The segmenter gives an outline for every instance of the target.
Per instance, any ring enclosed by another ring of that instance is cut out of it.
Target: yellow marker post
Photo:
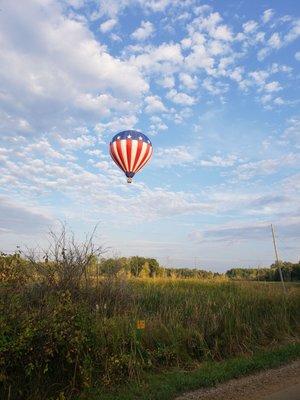
[[[144,330],[145,328],[145,320],[138,320],[136,324],[136,328],[139,330]]]
[[[146,323],[145,325],[145,320],[137,320],[136,323],[135,339],[136,343],[136,350],[140,355],[143,360],[143,352],[141,342],[143,332],[145,329]]]

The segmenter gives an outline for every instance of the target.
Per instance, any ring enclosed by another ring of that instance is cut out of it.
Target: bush
[[[299,297],[296,290],[290,289],[286,297],[271,284],[202,283],[196,280],[121,280],[109,278],[100,282],[98,288],[82,289],[73,293],[68,290],[51,289],[44,286],[34,285],[24,287],[22,291],[15,292],[6,286],[1,286],[0,297],[0,398],[20,399],[70,398],[87,387],[104,387],[117,385],[128,379],[141,379],[146,371],[175,366],[190,366],[194,363],[209,359],[221,360],[239,354],[248,353],[271,344],[297,338],[299,333]],[[136,323],[140,318],[146,321],[146,327],[143,332],[136,329]]]

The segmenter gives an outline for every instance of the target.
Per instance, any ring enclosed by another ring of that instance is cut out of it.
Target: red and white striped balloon
[[[127,177],[127,182],[131,183],[134,175],[143,168],[150,159],[152,155],[153,151],[152,143],[147,136],[140,132],[132,130],[126,130],[115,135],[110,143],[110,155],[119,168],[124,172]]]

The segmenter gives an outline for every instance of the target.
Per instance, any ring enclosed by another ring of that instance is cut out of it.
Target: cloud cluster
[[[251,241],[270,242],[271,240],[271,236],[270,223],[267,221],[251,223],[239,223],[236,221],[233,223],[229,223],[202,231],[194,230],[189,234],[189,238],[195,242],[202,243],[208,243],[215,242],[236,244],[238,243]],[[294,218],[293,220],[287,221],[283,219],[278,221],[276,227],[285,238],[290,239],[299,238],[300,226],[300,218]]]
[[[37,234],[44,233],[53,223],[53,219],[51,219],[51,214],[46,212],[43,210],[39,211],[36,207],[20,204],[13,202],[8,198],[4,196],[0,196],[0,235],[6,234],[5,235],[13,233],[21,236],[28,234]]]
[[[105,47],[96,40],[84,21],[63,14],[62,8],[55,1],[50,1],[41,8],[37,2],[17,3],[8,3],[1,14],[1,64],[0,79],[2,91],[0,100],[5,120],[2,130],[8,131],[11,119],[18,122],[19,130],[25,132],[34,132],[47,131],[54,126],[58,129],[65,130],[78,126],[88,119],[90,126],[101,118],[111,118],[115,115],[137,109],[141,97],[148,89],[148,84],[135,66],[112,56]],[[107,24],[102,25],[102,30],[107,31],[112,25],[112,20]]]
[[[134,31],[131,35],[132,38],[138,41],[143,41],[148,38],[152,36],[154,32],[154,27],[152,23],[148,21],[142,21],[142,22],[139,28]]]

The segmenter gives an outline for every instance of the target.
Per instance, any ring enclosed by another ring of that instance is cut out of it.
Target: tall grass
[[[114,386],[128,379],[142,380],[145,371],[156,371],[176,366],[191,368],[206,360],[222,360],[239,354],[251,354],[259,349],[285,342],[298,340],[300,323],[300,305],[299,288],[290,287],[285,297],[278,285],[271,284],[212,281],[159,279],[135,279],[123,280],[111,278],[101,280],[97,287],[82,288],[73,292],[36,285],[29,285],[12,290],[9,286],[0,286],[0,398],[20,399],[25,398],[35,399],[71,397],[83,388],[96,385],[106,387]],[[145,330],[137,330],[137,320],[145,320]]]

